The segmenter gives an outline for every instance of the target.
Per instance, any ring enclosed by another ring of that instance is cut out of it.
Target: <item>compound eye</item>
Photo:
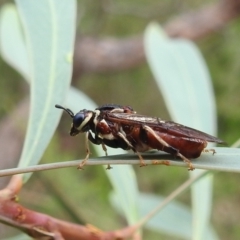
[[[73,124],[75,128],[81,127],[80,126],[83,122],[85,119],[85,114],[82,112],[80,112],[76,114],[73,119]]]

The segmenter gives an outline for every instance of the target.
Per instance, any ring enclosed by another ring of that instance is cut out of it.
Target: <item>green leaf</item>
[[[20,73],[21,73],[26,80],[30,81],[30,68],[28,60],[26,45],[24,40],[20,21],[18,13],[14,4],[6,4],[1,8],[0,17],[0,51],[3,58],[8,63]]]
[[[134,194],[118,198],[122,200],[118,203],[121,204],[126,213],[126,217],[129,223],[138,220],[138,215],[136,210],[137,206],[136,204],[138,198],[137,193],[137,185],[135,176],[133,170],[131,166],[117,166],[111,171],[106,171],[107,174],[113,186],[118,194],[129,192],[136,193]],[[93,101],[82,92],[73,87],[71,87],[68,92],[66,102],[66,107],[70,108],[73,112],[77,112],[81,109],[85,108],[94,110],[97,106]],[[15,47],[14,42],[8,41],[8,39],[13,33],[5,31],[3,35],[6,39],[7,46],[4,45],[5,52],[4,52],[3,56],[6,62],[17,69],[27,80],[31,80],[30,79],[29,63],[21,64],[11,51]],[[14,13],[9,14],[8,18],[4,17],[5,23],[9,24],[12,22],[8,20],[11,19],[17,27],[14,33],[16,43],[22,42],[24,43],[18,46],[14,53],[18,52],[18,57],[21,59],[27,59],[27,52],[25,44],[21,30],[17,12],[15,6],[11,5],[10,4],[9,9]],[[108,148],[108,154],[111,155],[124,153],[125,151],[118,149],[114,149]],[[101,146],[93,145],[99,156],[102,156],[104,153]],[[126,175],[131,176],[128,180],[128,185],[119,184],[117,183],[126,181],[120,179],[126,179]],[[51,109],[54,113],[62,113],[57,109]],[[11,25],[8,24],[5,29],[11,29]],[[60,104],[62,100],[57,101],[53,104]],[[13,14],[16,18],[11,18]],[[134,210],[129,210],[129,208],[132,209]],[[8,10],[6,7],[6,12]]]
[[[189,41],[181,39],[169,39],[162,33],[163,31],[158,25],[153,23],[148,26],[145,33],[145,50],[148,62],[152,71],[159,88],[165,100],[168,109],[173,120],[182,124],[193,127],[211,134],[215,135],[217,127],[216,120],[216,110],[213,90],[208,70],[200,53],[194,44]],[[208,224],[210,216],[212,189],[212,177],[208,175],[192,187],[193,210],[194,214],[193,230],[193,235],[197,239],[203,239],[203,235]],[[191,174],[200,174],[198,170]]]
[[[67,90],[71,76],[72,65],[68,58],[72,54],[74,42],[75,20],[76,3],[73,1],[69,2],[67,1],[63,2],[55,8],[49,1],[43,1],[37,5],[31,5],[25,6],[26,3],[19,3],[19,9],[23,8],[22,17],[26,24],[23,33],[19,17],[16,8],[13,4],[6,4],[1,11],[0,27],[1,37],[0,45],[1,53],[6,62],[19,71],[28,82],[34,81],[34,87],[31,87],[31,117],[29,124],[28,133],[25,142],[25,149],[20,162],[20,166],[26,166],[29,164],[33,164],[39,161],[55,129],[60,117],[60,113],[56,111],[56,115],[52,114],[52,111],[56,102],[54,101],[62,102]],[[28,36],[29,43],[28,49],[23,35],[24,33]],[[42,20],[41,11],[48,10],[46,15]],[[42,24],[35,25],[34,21],[40,21]],[[43,37],[38,38],[34,37],[36,34]],[[36,147],[29,146],[34,143]],[[45,29],[44,25],[50,25]],[[65,9],[64,3],[68,5]],[[41,63],[38,59],[42,58]],[[35,12],[37,14],[30,15]],[[31,18],[35,18],[33,22]],[[36,138],[37,131],[39,133]],[[67,21],[65,23],[65,16]]]
[[[72,70],[72,64],[66,58],[73,52],[75,27],[76,7],[76,1],[59,1],[44,0],[36,3],[29,0],[24,1],[16,0],[17,5],[23,25],[24,34],[26,39],[31,82],[31,102],[30,115],[27,133],[21,158],[19,163],[19,167],[35,164],[40,160],[54,132],[60,118],[60,112],[53,113],[53,108],[56,102],[62,103],[67,93],[70,82]]]
[[[209,74],[206,66],[201,54],[195,45],[190,41],[182,39],[169,39],[162,35],[162,29],[156,24],[150,24],[146,30],[144,39],[145,45],[145,50],[148,62],[160,91],[163,96],[170,114],[173,120],[180,123],[209,133],[215,135],[216,133],[216,114],[214,94]]]

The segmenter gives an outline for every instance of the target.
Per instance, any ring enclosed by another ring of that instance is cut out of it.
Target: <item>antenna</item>
[[[66,108],[63,107],[63,106],[56,104],[55,107],[61,109],[65,110],[72,118],[74,118],[74,114],[70,109]]]

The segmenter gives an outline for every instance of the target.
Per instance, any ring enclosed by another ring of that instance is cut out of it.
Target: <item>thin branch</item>
[[[24,232],[35,239],[43,239],[43,237],[48,237],[45,239],[64,240],[62,239],[73,240],[77,239],[82,240],[99,240],[103,239],[107,240],[122,239],[128,239],[135,233],[135,229],[131,227],[128,227],[114,231],[105,232],[91,225],[85,226],[78,224],[71,223],[54,218],[45,214],[44,214],[30,210],[22,206],[10,195],[8,199],[6,198],[2,198],[7,189],[3,189],[0,193],[0,222],[18,229]]]
[[[99,39],[88,37],[78,37],[75,48],[74,71],[73,75],[76,79],[81,73],[98,72],[103,72],[120,71],[133,68],[142,64],[145,60],[142,36],[135,36],[124,39],[108,38],[99,40]],[[166,30],[170,36],[181,37],[185,37],[191,39],[199,39],[204,37],[208,34],[213,33],[223,27],[233,19],[239,16],[240,12],[240,0],[222,0],[213,5],[207,6],[190,13],[186,13],[171,20],[164,25]],[[1,144],[0,169],[13,167],[16,163],[22,147],[22,140],[24,137],[24,131],[20,132],[19,129],[19,125],[23,126],[27,122],[28,114],[28,107],[29,101],[26,99],[19,104],[19,105],[10,115],[1,121],[0,126],[0,140]],[[0,187],[5,185],[8,179],[1,180]],[[4,160],[8,158],[8,162]]]
[[[0,201],[1,205],[0,212],[0,222],[16,228],[37,239],[41,239],[43,237],[48,237],[49,239],[60,240],[66,239],[71,240],[71,239],[90,240],[98,240],[103,239],[107,240],[116,239],[126,239],[134,235],[136,240],[141,238],[137,233],[137,230],[141,227],[148,221],[165,206],[176,197],[185,190],[194,182],[198,179],[203,176],[203,174],[192,178],[188,180],[179,187],[165,199],[162,203],[143,218],[136,224],[119,230],[106,232],[102,231],[91,225],[85,226],[62,221],[44,214],[33,211],[23,207],[17,201],[16,203],[16,198],[12,198],[12,194],[13,193],[9,194],[9,198],[6,198],[5,192],[9,192],[7,188],[11,188],[11,184],[5,189],[0,192]]]
[[[214,170],[232,172],[240,172],[240,163],[239,159],[240,153],[240,148],[231,148],[215,147],[216,154],[212,155],[212,153],[202,153],[200,157],[196,159],[191,160],[193,164],[193,167],[197,169]],[[70,161],[53,163],[43,164],[21,168],[17,168],[2,170],[0,170],[0,177],[23,173],[27,173],[31,172],[47,170],[62,168],[71,167],[78,167],[83,160],[73,160],[75,161]],[[133,154],[121,154],[119,155],[107,156],[91,159],[88,160],[85,165],[118,165],[122,164],[135,165],[139,165],[140,163],[137,155]],[[142,154],[144,161],[147,165],[161,165],[170,166],[189,167],[182,160],[176,159],[172,156],[167,154],[159,154],[159,151],[154,153],[148,153]]]
[[[111,37],[99,39],[85,36],[78,37],[76,41],[74,57],[74,65],[73,78],[75,79],[83,73],[95,72],[95,73],[120,71],[136,67],[145,62],[145,56],[143,46],[143,35],[133,36],[122,39]],[[179,37],[194,40],[200,39],[218,31],[228,24],[232,20],[240,16],[240,0],[221,0],[214,4],[208,5],[202,8],[176,17],[163,25],[167,34],[171,37]]]

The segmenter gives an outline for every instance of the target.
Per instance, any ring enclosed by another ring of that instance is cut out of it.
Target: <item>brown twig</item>
[[[76,239],[83,240],[101,240],[126,239],[130,237],[134,234],[137,229],[136,227],[127,227],[119,230],[106,232],[100,230],[90,225],[86,226],[71,223],[57,219],[41,213],[30,210],[22,206],[16,201],[16,197],[12,198],[12,194],[7,195],[6,193],[10,191],[7,188],[0,191],[0,222],[5,224],[16,228],[24,232],[30,236],[39,239],[43,237],[48,237],[47,239],[61,240],[63,239],[72,240]]]
[[[105,72],[114,72],[129,69],[136,67],[144,62],[145,58],[143,46],[143,35],[134,36],[123,39],[111,38],[105,38],[99,39],[88,37],[77,38],[74,56],[74,65],[73,78],[76,79],[80,74],[92,72],[98,73]],[[176,17],[163,25],[165,30],[170,37],[180,37],[195,40],[200,39],[223,28],[228,22],[239,16],[240,12],[240,0],[220,0],[219,2],[185,14]]]

